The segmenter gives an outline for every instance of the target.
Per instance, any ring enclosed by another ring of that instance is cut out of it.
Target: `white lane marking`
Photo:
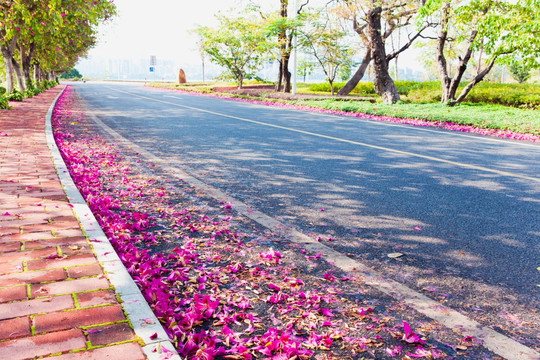
[[[181,169],[182,165],[170,160],[165,161],[147,150],[123,137],[92,114],[94,122],[117,141],[116,143],[126,147],[142,155],[150,161],[163,169],[170,175],[180,179],[218,200],[233,203],[233,209],[242,215],[253,220],[274,232],[285,236],[295,243],[301,244],[308,250],[315,253],[320,253],[325,260],[331,262],[344,271],[360,276],[365,283],[376,288],[387,295],[405,302],[412,308],[430,318],[437,321],[453,331],[464,336],[473,336],[483,341],[483,346],[489,350],[509,360],[540,360],[540,354],[516,341],[497,332],[489,327],[485,327],[455,310],[445,306],[426,296],[411,289],[396,281],[386,278],[380,273],[359,262],[340,253],[298,231],[259,211],[252,209],[246,204],[207,184]]]
[[[523,141],[512,139],[502,138],[473,133],[465,133],[441,128],[437,129],[434,129],[428,126],[425,127],[408,124],[403,124],[385,121],[373,120],[373,119],[328,113],[290,108],[284,108],[270,105],[242,102],[237,102],[240,104],[258,106],[280,110],[298,111],[309,112],[314,115],[325,117],[334,117],[342,119],[345,118],[352,121],[363,122],[368,122],[371,124],[380,126],[405,128],[411,131],[419,131],[435,133],[439,135],[445,135],[453,137],[464,137],[476,141],[489,142],[510,144],[514,146],[522,146],[540,148],[540,143],[535,143],[527,141]],[[184,100],[179,96],[170,95],[166,97],[182,100]],[[163,90],[160,88],[146,87],[146,89],[157,91]],[[184,94],[189,96],[200,96],[194,92],[194,93]],[[236,100],[233,98],[229,99],[230,100]],[[178,94],[184,95],[182,92]]]
[[[145,99],[192,110],[251,123],[298,133],[341,142],[375,149],[404,155],[452,165],[463,168],[478,170],[484,172],[493,173],[498,175],[523,179],[536,182],[540,182],[540,178],[519,174],[511,172],[493,169],[444,159],[426,155],[418,154],[411,152],[394,149],[382,146],[369,144],[311,132],[292,128],[263,122],[255,120],[234,116],[208,110],[199,108],[170,102],[140,95],[115,89],[110,89],[112,90]]]

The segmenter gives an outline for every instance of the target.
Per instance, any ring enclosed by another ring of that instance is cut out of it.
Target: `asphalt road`
[[[466,310],[487,308],[486,302],[501,301],[500,309],[519,304],[524,313],[529,308],[538,309],[540,297],[540,173],[540,146],[529,143],[497,139],[427,128],[404,126],[346,117],[282,109],[214,98],[147,89],[138,86],[101,83],[76,84],[76,90],[99,119],[125,137],[160,157],[177,159],[193,175],[261,211],[298,228],[306,234],[320,235],[327,245],[365,263],[418,290],[443,296],[445,302]],[[392,260],[386,255],[397,252],[405,255]]]

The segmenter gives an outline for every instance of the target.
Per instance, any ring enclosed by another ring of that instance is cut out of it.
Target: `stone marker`
[[[178,79],[178,83],[182,84],[187,82],[186,80],[186,76],[184,70],[182,69],[179,70]]]

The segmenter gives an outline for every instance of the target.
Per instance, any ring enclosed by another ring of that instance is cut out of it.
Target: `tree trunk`
[[[202,62],[202,80],[204,83],[205,79],[205,62],[203,57]]]
[[[288,66],[290,57],[290,53],[287,53],[285,57],[284,57],[282,61],[284,62],[282,77],[283,75],[283,92],[286,93],[290,93],[291,91],[291,73],[288,69]]]
[[[449,103],[453,98],[450,92],[450,88],[451,84],[450,77],[448,71],[448,66],[444,52],[444,48],[448,37],[447,26],[449,17],[450,7],[450,2],[445,2],[442,8],[442,18],[440,27],[441,27],[437,40],[437,46],[436,51],[438,72],[441,83],[442,88],[442,92],[441,103]]]
[[[392,104],[400,100],[400,97],[395,86],[394,82],[391,77],[388,70],[388,63],[386,59],[386,53],[384,43],[381,34],[381,16],[382,8],[378,6],[368,12],[368,19],[369,35],[372,43],[370,43],[374,69],[375,74],[374,79],[374,84],[375,92],[382,97],[383,103]]]
[[[9,93],[13,92],[14,88],[13,76],[14,72],[13,65],[13,52],[15,49],[17,41],[17,36],[15,35],[9,42],[6,46],[4,43],[0,46],[0,50],[2,57],[4,61],[6,77],[6,91]],[[5,37],[5,31],[1,31],[0,34]]]
[[[51,70],[51,71],[47,73],[47,77],[49,81],[56,81],[56,74],[54,70]]]
[[[14,88],[13,75],[13,69],[11,59],[11,54],[7,53],[7,49],[3,46],[0,47],[0,48],[5,66],[6,85],[6,89],[7,93],[9,93],[13,92]]]
[[[291,93],[291,74],[288,68],[291,50],[292,41],[293,35],[292,33],[288,35],[286,29],[282,29],[278,34],[278,42],[280,46],[280,69],[278,81],[278,84],[276,84],[276,91],[281,91],[281,85],[283,82],[283,92],[287,93]],[[288,0],[280,0],[280,15],[282,19],[288,19]]]
[[[464,99],[475,85],[483,80],[485,76],[489,73],[493,67],[497,58],[497,56],[493,57],[490,62],[486,68],[475,76],[472,81],[467,84],[463,89],[457,99],[450,102],[449,105],[452,106],[463,101]]]
[[[280,59],[279,64],[278,77],[276,82],[275,89],[276,92],[280,92],[281,91],[282,81],[282,72],[283,68],[282,67],[282,63]]]
[[[363,77],[368,66],[371,61],[371,52],[369,48],[368,48],[360,66],[350,80],[338,91],[338,95],[344,96],[349,94],[357,85]]]
[[[14,71],[18,86],[18,90],[22,92],[24,92],[26,88],[24,82],[24,78],[22,74],[20,66],[13,57],[11,57],[11,61],[13,70]]]
[[[238,90],[241,90],[243,85],[243,76],[240,76],[237,78]]]
[[[31,80],[30,72],[31,68],[31,62],[33,55],[34,50],[34,45],[32,44],[29,49],[27,54],[25,51],[24,47],[22,45],[20,49],[21,59],[21,63],[23,78],[25,85],[29,85],[29,83]]]
[[[36,63],[34,65],[34,69],[33,73],[34,77],[34,82],[36,85],[37,86],[41,81],[41,77],[39,65],[40,64]]]

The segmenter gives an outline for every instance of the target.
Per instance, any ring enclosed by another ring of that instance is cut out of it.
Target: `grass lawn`
[[[440,103],[427,103],[423,104],[409,103],[387,104],[362,101],[344,101],[329,99],[323,100],[305,100],[292,102],[296,104],[343,111],[401,118],[407,118],[448,122],[465,125],[471,125],[482,128],[509,130],[521,133],[528,133],[540,136],[540,110],[528,110],[499,105],[465,103],[450,107]]]

